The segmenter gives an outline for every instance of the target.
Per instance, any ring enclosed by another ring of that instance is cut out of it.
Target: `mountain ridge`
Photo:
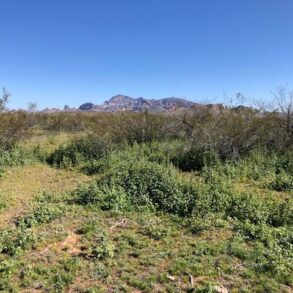
[[[159,99],[147,99],[142,97],[134,98],[122,94],[118,94],[103,103],[99,105],[95,105],[92,103],[87,102],[79,106],[78,110],[81,111],[109,112],[121,112],[125,111],[140,112],[146,111],[155,112],[160,112],[173,111],[180,108],[191,108],[199,104],[182,98],[172,97],[165,98]]]

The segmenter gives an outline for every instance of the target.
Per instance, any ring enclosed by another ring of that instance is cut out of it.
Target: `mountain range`
[[[181,98],[177,98],[173,97],[161,99],[146,99],[142,97],[137,98],[133,98],[128,96],[122,95],[116,95],[109,100],[100,105],[95,105],[92,103],[85,103],[80,106],[78,110],[81,111],[111,112],[119,112],[126,111],[141,112],[146,110],[152,112],[156,112],[173,111],[180,108],[190,108],[195,106],[199,104]]]

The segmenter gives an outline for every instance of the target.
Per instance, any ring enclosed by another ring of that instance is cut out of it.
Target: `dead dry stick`
[[[126,223],[127,220],[125,219],[121,220],[123,221],[118,222],[109,228],[110,232],[111,231],[118,226],[120,226]]]
[[[187,273],[189,277],[189,281],[192,289],[194,288],[194,283],[193,276],[189,273]]]

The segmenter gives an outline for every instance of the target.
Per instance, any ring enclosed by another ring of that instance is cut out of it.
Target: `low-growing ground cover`
[[[46,157],[36,156],[36,160],[14,167],[6,166],[4,174],[0,181],[0,291],[9,292],[293,292],[293,210],[291,181],[292,173],[291,154],[270,154],[270,160],[265,152],[257,151],[238,161],[223,161],[214,153],[209,150],[190,150],[180,141],[164,143],[137,144],[129,145],[122,143],[112,145],[108,139],[92,136],[66,141],[59,147],[42,146]],[[32,139],[28,149],[34,150],[35,145]]]

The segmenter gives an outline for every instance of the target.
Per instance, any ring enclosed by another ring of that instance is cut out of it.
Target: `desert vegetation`
[[[280,90],[277,94],[275,108],[228,107],[221,105],[203,105],[184,111],[179,110],[169,113],[100,113],[66,112],[47,114],[35,112],[5,112],[8,92],[4,91],[0,110],[0,290],[6,292],[293,292],[293,186],[292,95]]]

